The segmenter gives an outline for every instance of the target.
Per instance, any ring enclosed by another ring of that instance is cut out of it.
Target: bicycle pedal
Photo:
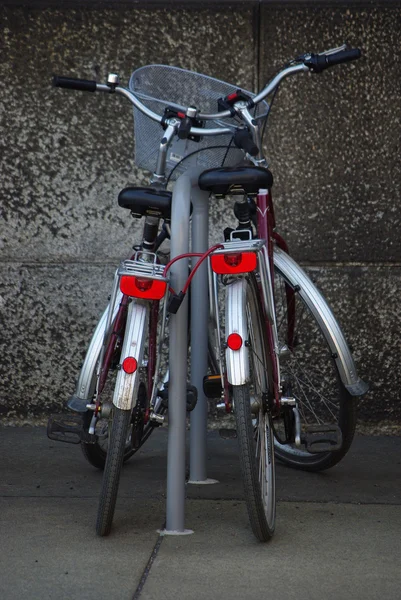
[[[191,384],[187,382],[186,408],[186,412],[191,412],[196,407],[198,396],[198,392],[196,387]],[[160,390],[158,394],[161,399],[162,399],[162,403],[165,408],[168,408],[169,398],[169,382],[165,382],[163,390]]]
[[[212,399],[220,398],[222,394],[223,390],[221,382],[221,375],[211,375],[209,376],[205,376],[203,380],[203,391],[206,397]]]
[[[303,434],[301,440],[306,445],[306,450],[312,453],[321,453],[338,450],[342,447],[342,433],[340,428],[336,425],[312,425],[307,427],[306,431]]]
[[[165,416],[152,412],[150,415],[149,420],[154,427],[162,426],[165,422]]]
[[[69,443],[79,444],[81,441],[81,433],[83,430],[83,420],[81,415],[51,415],[48,420],[47,429],[47,434],[48,438],[57,441],[61,441]]]
[[[79,413],[86,413],[88,409],[87,408],[88,400],[85,400],[78,397],[79,396],[71,395],[67,402],[67,406],[71,411]]]
[[[219,428],[219,434],[222,439],[236,439],[237,437],[237,431],[234,429],[221,428],[220,430]]]
[[[60,441],[68,443],[79,444],[81,441],[87,443],[95,443],[97,439],[97,436],[84,430],[83,425],[83,414],[68,415],[70,414],[62,415],[51,415],[48,420],[47,429],[47,434],[48,438],[56,441]]]

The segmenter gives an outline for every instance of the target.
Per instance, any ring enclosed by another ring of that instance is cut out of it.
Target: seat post
[[[159,222],[159,218],[156,217],[146,216],[145,221],[143,235],[142,248],[152,253],[155,247],[155,242],[158,234]]]

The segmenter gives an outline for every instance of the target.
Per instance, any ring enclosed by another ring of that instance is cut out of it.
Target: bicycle
[[[290,258],[285,240],[277,233],[271,191],[273,179],[262,151],[263,132],[278,86],[285,77],[307,71],[318,73],[331,66],[360,58],[361,52],[344,46],[319,54],[307,53],[291,61],[257,95],[200,74],[154,64],[134,71],[128,89],[121,86],[117,75],[111,73],[106,84],[54,76],[54,86],[77,90],[123,94],[134,105],[136,164],[151,171],[155,168],[148,188],[130,186],[121,191],[117,202],[137,218],[145,218],[143,240],[129,260],[124,261],[117,270],[110,302],[96,329],[83,364],[75,392],[67,404],[76,415],[51,417],[47,430],[50,438],[80,443],[89,462],[104,471],[96,531],[106,536],[111,530],[122,464],[144,443],[154,429],[163,423],[166,409],[170,417],[167,484],[167,532],[184,531],[185,445],[185,412],[195,410],[193,454],[202,460],[202,436],[205,432],[206,397],[222,399],[226,412],[234,412],[246,502],[253,533],[263,542],[273,535],[275,524],[275,456],[289,466],[314,471],[328,468],[340,462],[352,443],[356,422],[355,398],[366,392],[368,386],[359,378],[347,343],[327,303],[304,271]],[[223,242],[208,248],[208,204],[210,195],[218,199],[235,197],[236,228],[225,228]],[[188,300],[186,294],[191,284],[192,343],[191,385],[187,384]],[[165,374],[160,364],[169,317],[169,371]],[[171,242],[170,260],[161,265],[160,246],[169,237]],[[192,208],[192,252],[189,248],[190,203]],[[218,299],[220,291],[225,293],[225,307],[222,312]],[[220,136],[221,144],[210,144],[213,136]],[[114,388],[112,402],[104,390]],[[200,97],[205,112],[196,109]],[[193,259],[192,270],[188,270],[188,259]],[[175,180],[172,192],[166,189]],[[220,328],[224,315],[224,335]]]

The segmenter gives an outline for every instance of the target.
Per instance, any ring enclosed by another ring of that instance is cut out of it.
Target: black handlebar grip
[[[328,68],[336,65],[358,59],[361,55],[361,49],[351,49],[349,50],[342,50],[333,54],[311,54],[306,57],[304,61],[304,64],[309,67],[312,72],[319,73]]]
[[[361,49],[351,49],[349,50],[345,50],[326,56],[326,61],[327,67],[333,66],[339,64],[349,62],[361,58]]]
[[[95,92],[96,90],[96,81],[92,81],[81,79],[70,78],[54,75],[52,82],[54,87],[58,87],[82,91]]]
[[[234,136],[234,142],[237,147],[244,150],[246,152],[251,156],[256,156],[259,152],[257,145],[255,145],[249,131],[245,129],[240,129],[242,130],[237,130]]]

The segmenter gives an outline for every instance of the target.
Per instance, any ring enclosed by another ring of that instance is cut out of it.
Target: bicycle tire
[[[270,370],[268,365],[266,352],[267,344],[264,325],[264,317],[255,277],[252,275],[246,280],[247,326],[250,362],[250,378],[249,383],[232,386],[237,436],[239,448],[240,464],[246,505],[252,530],[257,539],[262,542],[266,542],[272,537],[275,527],[275,473],[273,435],[269,410],[266,401],[269,385]],[[255,418],[251,411],[251,399],[256,397],[259,402],[259,409]]]
[[[325,334],[312,312],[302,298],[297,287],[289,283],[279,268],[275,265],[275,297],[279,344],[280,348],[286,347],[287,357],[280,357],[280,371],[283,379],[289,387],[288,394],[296,398],[300,408],[301,425],[304,431],[309,425],[324,423],[338,425],[342,434],[342,444],[340,449],[317,454],[308,452],[304,446],[298,447],[293,444],[282,444],[275,438],[275,455],[280,461],[293,468],[309,471],[321,471],[332,467],[342,460],[350,448],[356,428],[357,400],[347,391],[342,382]],[[292,350],[288,349],[287,337],[289,316],[286,285],[293,289],[295,323],[297,328],[294,333],[295,344]],[[274,421],[276,430],[279,425]]]
[[[104,432],[100,435],[95,443],[81,443],[81,449],[87,461],[97,469],[104,470],[107,456],[107,449],[109,441],[109,436],[108,429],[110,425],[110,420],[105,418],[103,428]],[[123,463],[129,460],[147,440],[155,427],[149,422],[143,427],[139,444],[133,443],[134,425],[135,413],[133,412],[130,425],[127,432],[127,439],[123,459]],[[142,408],[146,401],[147,395],[146,387],[141,381],[137,396],[136,407]],[[97,424],[97,431],[103,426],[101,422]],[[101,437],[103,441],[100,443],[99,438]],[[160,410],[158,414],[164,414]]]
[[[114,515],[120,478],[126,444],[127,433],[131,420],[131,410],[123,410],[113,406],[110,440],[103,477],[101,492],[96,525],[96,533],[100,536],[107,536],[110,532]]]

